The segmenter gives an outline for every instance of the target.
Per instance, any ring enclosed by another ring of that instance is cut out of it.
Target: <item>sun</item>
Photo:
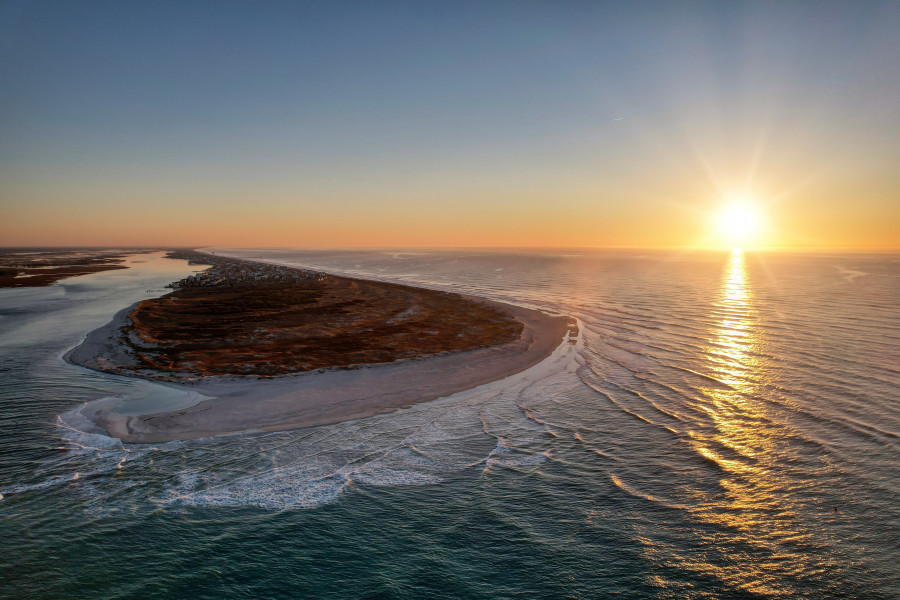
[[[718,213],[716,220],[716,227],[718,235],[725,243],[738,246],[755,242],[761,230],[761,218],[759,210],[753,205],[749,203],[733,203],[726,206]]]

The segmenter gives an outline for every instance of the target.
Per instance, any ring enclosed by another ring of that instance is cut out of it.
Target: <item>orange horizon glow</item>
[[[48,210],[40,205],[14,206],[0,225],[0,246],[258,247],[353,248],[689,248],[727,249],[735,246],[756,250],[818,250],[841,249],[887,251],[900,249],[900,208],[894,208],[886,215],[868,215],[857,212],[805,215],[803,211],[773,205],[760,210],[756,230],[750,234],[735,231],[741,222],[722,223],[725,203],[710,202],[689,204],[661,203],[650,213],[636,205],[604,205],[591,212],[589,201],[575,200],[576,210],[556,209],[561,203],[533,198],[527,205],[507,203],[425,206],[414,209],[408,206],[357,205],[356,215],[322,208],[280,206],[259,210],[236,202],[213,206],[184,203],[182,207],[138,203],[89,212],[77,203]]]

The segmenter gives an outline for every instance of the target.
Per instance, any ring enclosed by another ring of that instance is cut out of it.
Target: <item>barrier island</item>
[[[181,410],[138,415],[124,414],[115,403],[89,408],[89,417],[110,434],[127,442],[152,442],[305,427],[364,417],[451,394],[517,373],[545,359],[576,326],[571,319],[515,306],[438,290],[360,279],[179,249],[167,256],[209,266],[206,270],[169,285],[174,290],[165,296],[144,300],[120,312],[111,323],[93,332],[65,357],[70,362],[108,373],[152,379],[179,386],[202,400]]]

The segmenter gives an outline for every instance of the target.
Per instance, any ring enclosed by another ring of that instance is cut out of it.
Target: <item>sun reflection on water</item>
[[[693,568],[719,577],[746,591],[777,595],[791,592],[775,582],[784,581],[785,572],[807,571],[810,567],[804,554],[791,550],[810,535],[799,529],[790,491],[790,473],[783,466],[792,459],[783,440],[790,432],[772,416],[758,391],[769,381],[774,365],[764,360],[764,338],[758,319],[743,252],[735,249],[726,265],[720,292],[713,306],[709,340],[703,352],[703,369],[716,384],[701,388],[697,404],[709,417],[708,424],[689,432],[691,445],[698,454],[721,470],[718,493],[697,493],[697,503],[690,510],[693,516],[714,527],[709,531],[710,556],[684,556],[683,561]],[[713,555],[728,551],[729,561],[713,560]]]
[[[759,370],[755,352],[760,341],[756,328],[756,320],[753,308],[753,298],[748,284],[743,252],[735,249],[732,254],[725,276],[723,287],[714,314],[718,320],[711,346],[706,353],[710,358],[716,373],[716,379],[723,381],[740,392],[750,392],[754,375]]]

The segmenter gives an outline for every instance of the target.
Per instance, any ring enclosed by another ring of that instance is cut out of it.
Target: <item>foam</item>
[[[838,274],[842,277],[848,282],[853,282],[857,278],[865,276],[869,274],[869,273],[862,271],[852,269],[848,269],[841,266],[833,266],[838,272]]]
[[[143,445],[126,444],[99,432],[89,417],[97,410],[120,404],[124,399],[112,396],[85,404],[57,417],[58,435],[67,451],[48,468],[44,480],[2,491],[6,495],[54,485],[85,497],[85,506],[92,511],[182,509],[205,507],[252,507],[262,510],[303,510],[335,502],[358,486],[428,486],[443,482],[449,474],[471,469],[529,469],[548,461],[549,428],[528,418],[527,412],[541,414],[541,407],[556,401],[555,392],[578,382],[574,374],[578,366],[577,344],[564,342],[544,361],[519,374],[447,397],[361,420],[294,431]]]
[[[610,474],[610,479],[615,486],[632,496],[656,504],[669,508],[684,510],[688,508],[685,505],[671,502],[648,493],[643,492],[624,482],[616,474]]]

